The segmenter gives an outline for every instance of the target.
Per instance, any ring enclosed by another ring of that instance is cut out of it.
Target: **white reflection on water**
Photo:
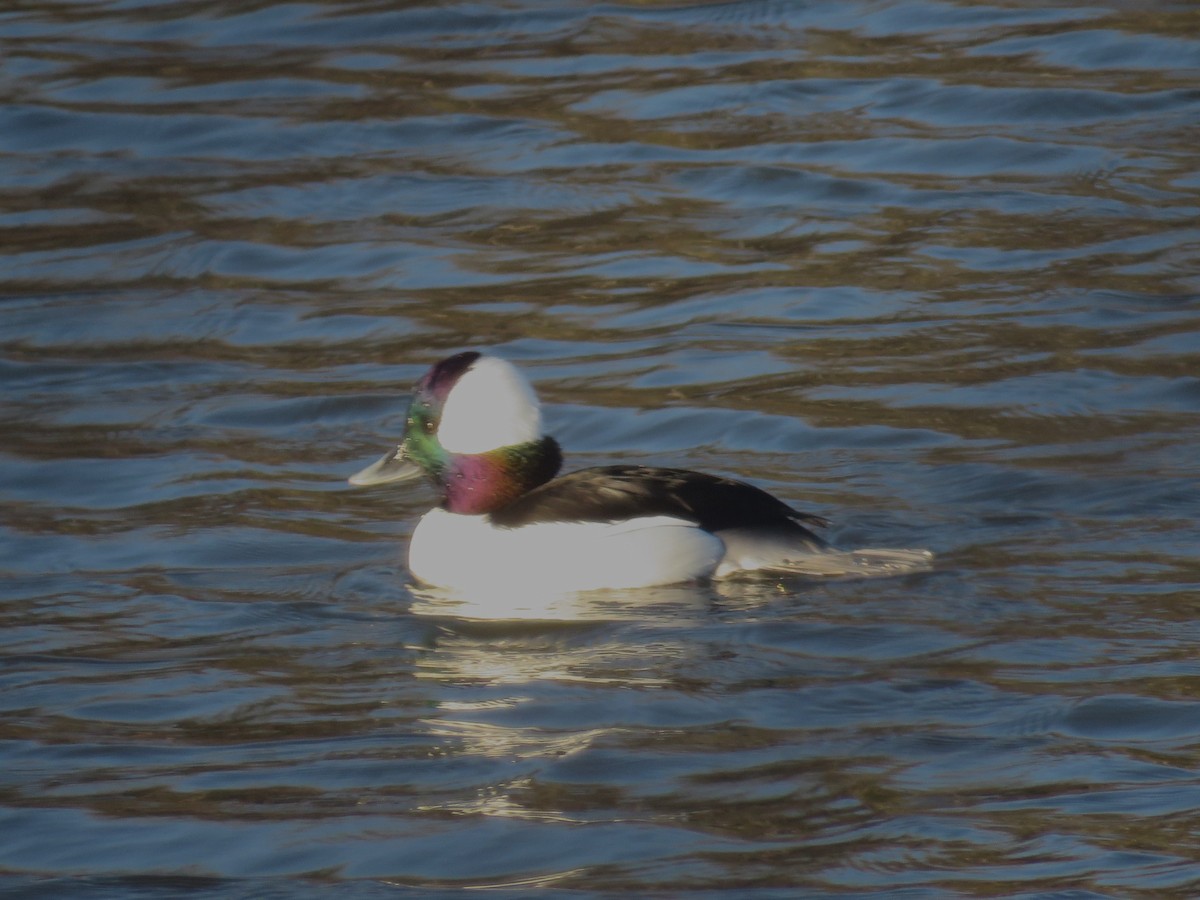
[[[710,600],[711,592],[707,586],[674,586],[636,591],[566,591],[549,588],[540,591],[535,578],[532,583],[517,585],[494,584],[491,589],[466,592],[450,591],[414,584],[409,586],[413,614],[485,620],[535,620],[597,622],[635,618],[644,622],[658,619],[685,620],[703,612]]]

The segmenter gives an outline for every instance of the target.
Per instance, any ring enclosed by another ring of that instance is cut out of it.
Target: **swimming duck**
[[[373,485],[427,476],[441,492],[442,503],[419,519],[409,546],[409,570],[417,580],[436,587],[467,591],[502,584],[568,591],[644,587],[763,571],[825,577],[872,577],[929,569],[932,555],[926,550],[891,549],[835,550],[810,529],[828,524],[821,517],[800,511],[749,483],[688,470],[631,465],[596,466],[559,476],[563,453],[554,438],[543,434],[539,402],[530,384],[516,367],[503,359],[471,351],[459,353],[434,365],[416,384],[400,445],[348,479],[352,485]]]

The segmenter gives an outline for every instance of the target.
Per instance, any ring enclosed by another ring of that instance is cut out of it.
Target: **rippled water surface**
[[[1200,893],[1200,13],[1195,3],[1035,2],[655,3],[24,2],[0,10],[0,523],[0,896],[271,898],[445,896],[485,887],[495,896],[930,897],[1193,897]],[[624,459],[747,477],[832,523],[837,544],[934,548],[937,571],[890,581],[814,584],[779,579],[601,595],[549,620],[480,619],[412,588],[403,551],[415,518],[435,501],[428,488],[351,490],[344,480],[398,436],[411,382],[435,359],[464,348],[492,348],[529,372],[573,467]]]

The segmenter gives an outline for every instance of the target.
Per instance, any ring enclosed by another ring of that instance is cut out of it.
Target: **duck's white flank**
[[[537,440],[542,437],[542,421],[538,399],[529,383],[518,369],[506,360],[485,356],[475,361],[459,379],[446,399],[437,433],[438,440],[446,451],[456,454],[478,454],[499,448]]]
[[[519,584],[535,591],[616,589],[681,582],[711,574],[725,552],[722,540],[688,522],[666,516],[649,516],[613,523],[537,523],[510,529],[497,527],[485,516],[458,515],[434,508],[419,521],[408,548],[410,573],[427,584],[463,591],[494,589],[501,584]]]

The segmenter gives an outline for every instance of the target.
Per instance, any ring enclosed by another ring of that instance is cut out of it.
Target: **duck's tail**
[[[726,552],[715,574],[719,578],[752,572],[777,572],[817,578],[874,578],[895,576],[932,570],[934,556],[930,551],[921,549],[872,548],[846,551],[836,549],[814,539],[800,543],[781,535],[769,536],[758,530],[730,529],[716,534],[725,542]]]
[[[796,561],[797,568],[788,567],[788,571],[804,572],[825,577],[857,577],[868,578],[893,576],[932,570],[934,556],[930,551],[921,549],[868,548],[851,551],[830,550],[813,558]]]

